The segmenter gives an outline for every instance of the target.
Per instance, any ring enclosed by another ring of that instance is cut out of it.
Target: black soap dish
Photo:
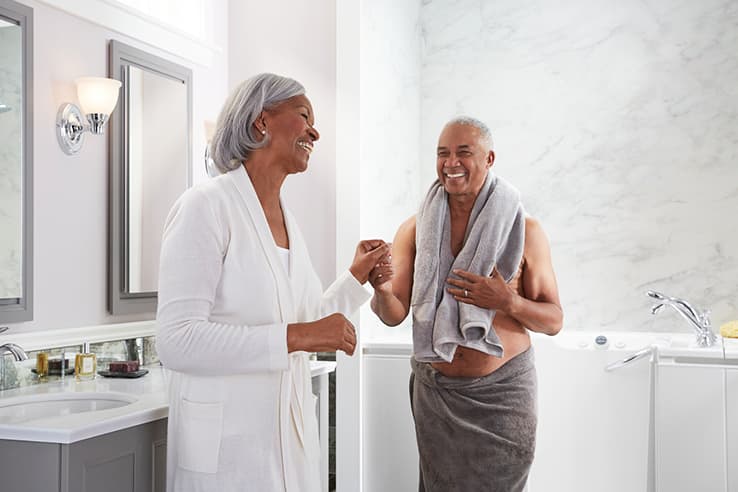
[[[149,373],[148,369],[139,369],[141,370],[130,372],[120,372],[102,371],[98,371],[98,374],[104,377],[117,378],[139,378]]]

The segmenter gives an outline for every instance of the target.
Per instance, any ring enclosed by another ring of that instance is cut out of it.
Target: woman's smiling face
[[[313,149],[314,143],[320,136],[319,132],[314,128],[314,117],[311,103],[305,95],[299,95],[288,99],[274,107],[264,111],[262,119],[265,129],[270,139],[268,147],[278,156],[278,161],[285,166],[284,170],[288,174],[303,172],[307,169],[309,157]]]

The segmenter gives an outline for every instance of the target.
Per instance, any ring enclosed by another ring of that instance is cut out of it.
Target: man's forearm
[[[395,326],[401,323],[407,315],[408,311],[403,304],[394,294],[376,291],[371,300],[371,307],[374,313],[388,326]]]
[[[560,306],[552,303],[539,301],[534,301],[515,294],[505,312],[517,320],[527,328],[533,331],[555,336],[561,329],[563,324],[563,312]]]

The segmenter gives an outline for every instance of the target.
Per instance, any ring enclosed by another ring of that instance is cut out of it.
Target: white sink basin
[[[0,424],[16,424],[44,418],[57,417],[79,413],[111,409],[128,405],[138,400],[134,396],[118,393],[76,392],[71,393],[43,394],[5,398],[0,398]]]

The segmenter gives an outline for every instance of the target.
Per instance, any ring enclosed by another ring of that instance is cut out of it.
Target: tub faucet
[[[670,306],[674,309],[692,326],[695,331],[698,346],[703,347],[710,347],[716,342],[717,338],[712,329],[708,310],[700,310],[693,307],[686,301],[682,299],[668,296],[659,292],[649,290],[646,295],[658,301],[651,309],[651,313],[655,315],[665,306]]]

